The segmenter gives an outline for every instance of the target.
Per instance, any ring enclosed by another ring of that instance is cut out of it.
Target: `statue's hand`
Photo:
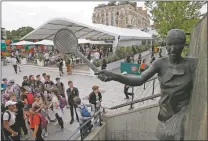
[[[109,71],[105,70],[101,70],[101,71],[95,73],[95,75],[98,75],[98,78],[102,81],[107,82],[113,80],[113,79],[115,75],[115,74]]]

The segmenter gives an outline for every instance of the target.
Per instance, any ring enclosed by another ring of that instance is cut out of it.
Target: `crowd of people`
[[[48,124],[51,123],[57,122],[57,132],[60,132],[64,130],[64,126],[65,124],[63,119],[64,113],[64,107],[69,108],[71,116],[70,124],[73,124],[74,120],[74,113],[75,113],[77,121],[82,125],[90,118],[101,108],[102,96],[100,92],[98,86],[92,86],[92,93],[89,94],[89,104],[84,104],[81,102],[81,98],[79,98],[79,92],[78,88],[74,87],[73,82],[69,80],[66,88],[63,82],[61,82],[61,78],[55,78],[56,82],[51,81],[49,75],[43,73],[41,77],[41,75],[33,76],[35,75],[24,76],[21,86],[19,85],[13,80],[8,81],[7,78],[4,78],[1,87],[2,87],[1,94],[1,108],[2,122],[1,138],[5,140],[20,140],[20,135],[22,140],[28,139],[28,129],[32,131],[32,137],[36,140],[44,140],[45,137],[49,136],[48,129]],[[84,127],[88,129],[87,132],[91,132],[90,131],[93,127],[90,121]],[[92,109],[91,111],[87,109],[88,105]],[[65,112],[69,112],[67,109]],[[81,130],[84,131],[84,128]]]

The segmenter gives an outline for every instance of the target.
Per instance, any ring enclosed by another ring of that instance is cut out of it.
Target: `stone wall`
[[[194,85],[194,87],[190,104],[190,108],[188,114],[188,118],[186,124],[186,132],[185,139],[188,140],[207,140],[207,39],[208,41],[207,34],[207,15],[205,15],[196,26],[195,26],[191,35],[190,50],[190,55],[198,58],[198,63]]]
[[[157,103],[153,105],[140,108],[136,108],[132,110],[123,111],[116,114],[110,115],[108,115],[108,113],[104,115],[104,120],[106,124],[106,132],[107,140],[156,140],[155,135],[155,133],[157,125],[157,116],[159,108]]]

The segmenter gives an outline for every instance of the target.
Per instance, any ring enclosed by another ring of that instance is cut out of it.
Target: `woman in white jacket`
[[[62,117],[63,119],[63,111],[60,107],[60,101],[58,97],[59,97],[59,95],[57,89],[55,89],[55,88],[51,90],[52,98],[52,103],[51,103],[53,108],[52,108],[55,114],[56,118],[58,121],[58,123],[60,127],[58,130],[59,131],[63,131],[64,127],[64,123]]]

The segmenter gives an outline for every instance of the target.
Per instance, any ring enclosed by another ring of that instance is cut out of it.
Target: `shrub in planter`
[[[43,61],[44,59],[43,55],[40,54],[37,58],[38,59],[40,60],[38,61]]]
[[[101,61],[103,60],[94,60],[93,63],[96,67],[100,67],[102,63]]]
[[[112,58],[112,62],[114,62],[120,59],[117,55],[113,55]]]
[[[132,47],[127,47],[126,52],[126,56],[131,55],[132,55],[133,51],[132,52]]]
[[[156,41],[153,45],[154,47],[158,47],[159,45]]]
[[[116,50],[116,54],[120,59],[125,58],[126,54],[126,48],[125,47],[121,47]]]
[[[132,50],[133,54],[136,54],[137,53],[136,46],[132,46]]]
[[[107,63],[109,63],[113,62],[113,56],[109,56],[106,60],[107,60]]]
[[[107,63],[111,63],[120,60],[121,58],[116,55],[110,56],[107,58]],[[123,58],[122,59],[123,59]]]

